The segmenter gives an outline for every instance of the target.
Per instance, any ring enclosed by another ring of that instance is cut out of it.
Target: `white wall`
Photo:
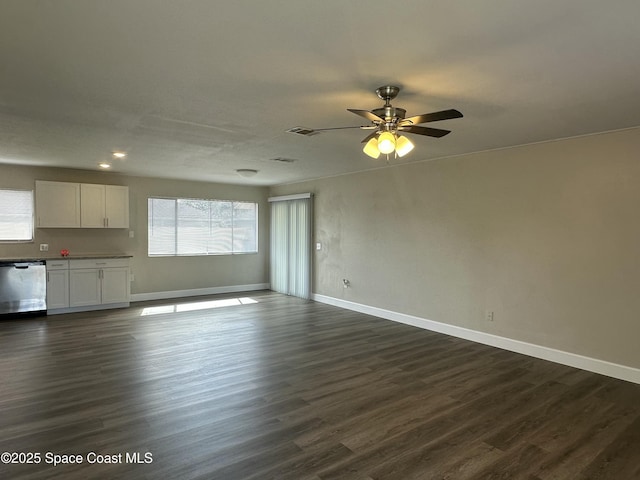
[[[310,191],[315,193],[315,241],[322,242],[322,251],[315,252],[314,287],[315,294],[400,313],[635,368],[640,368],[640,209],[640,128],[387,168],[271,188],[271,196]],[[486,310],[494,311],[494,322],[485,320]],[[350,279],[351,288],[343,289],[342,278]]]

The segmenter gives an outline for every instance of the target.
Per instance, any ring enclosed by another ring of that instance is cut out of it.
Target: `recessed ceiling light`
[[[111,168],[111,164],[104,162],[102,162],[98,164],[99,167],[103,169],[107,169]]]
[[[113,157],[116,158],[121,159],[126,157],[127,155],[127,153],[122,151],[114,151],[113,153]]]
[[[258,172],[258,170],[252,169],[237,169],[236,171],[240,176],[245,177],[251,177],[255,176]]]

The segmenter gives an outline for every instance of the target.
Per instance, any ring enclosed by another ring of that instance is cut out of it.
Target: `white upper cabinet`
[[[129,228],[129,202],[128,187],[124,186],[89,184],[81,184],[81,226],[85,228]]]
[[[129,189],[125,186],[105,185],[105,214],[107,221],[107,228],[129,228]]]
[[[93,184],[82,184],[63,182],[36,181],[36,208],[38,227],[49,227],[114,228],[129,228],[129,188],[124,186]]]
[[[85,228],[104,228],[106,225],[105,202],[105,185],[93,184],[80,184],[81,200],[81,226]]]
[[[44,181],[36,181],[36,203],[37,227],[81,227],[80,202],[80,185],[75,183],[56,182]]]

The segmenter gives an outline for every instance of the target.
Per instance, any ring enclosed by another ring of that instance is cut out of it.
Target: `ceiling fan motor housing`
[[[404,119],[406,114],[406,110],[402,108],[396,107],[389,105],[376,109],[372,110],[372,113],[383,119],[387,122],[391,122],[395,119],[400,120]]]
[[[385,124],[380,126],[384,126],[386,130],[393,130],[401,120],[405,118],[406,113],[405,109],[393,107],[389,102],[398,95],[400,88],[396,86],[388,85],[380,87],[375,91],[378,97],[385,101],[385,105],[380,108],[372,110],[372,113],[385,120]]]

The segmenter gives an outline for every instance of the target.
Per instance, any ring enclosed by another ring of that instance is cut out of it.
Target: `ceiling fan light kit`
[[[369,140],[365,145],[363,149],[363,152],[369,156],[375,159],[376,159],[380,156],[380,152],[378,148],[378,140],[374,137]]]
[[[405,136],[400,133],[407,133],[439,138],[449,134],[449,130],[421,126],[418,124],[464,117],[462,113],[454,109],[439,111],[405,118],[406,110],[402,108],[392,106],[390,101],[398,95],[400,87],[389,85],[377,88],[376,93],[380,99],[385,101],[384,106],[372,110],[346,109],[349,111],[370,121],[370,125],[339,127],[316,129],[307,129],[303,127],[295,127],[286,131],[293,133],[309,136],[323,131],[356,128],[374,131],[361,142],[366,144],[363,149],[364,153],[373,158],[378,158],[381,153],[388,155],[394,152],[401,158],[414,149],[414,144]]]
[[[414,149],[414,144],[405,136],[399,136],[396,142],[395,150],[399,157],[403,157]]]
[[[377,146],[380,153],[385,154],[390,154],[395,150],[396,142],[394,134],[388,131],[386,131],[379,134]]]
[[[394,138],[390,142],[394,143],[392,147],[389,147],[387,143],[383,143],[381,146],[381,140],[374,137],[368,140],[363,149],[364,153],[373,158],[376,159],[383,153],[388,155],[394,151],[399,157],[403,157],[414,149],[414,144],[405,136],[398,136],[397,138],[391,134]],[[383,142],[387,141],[388,137],[384,136]]]

